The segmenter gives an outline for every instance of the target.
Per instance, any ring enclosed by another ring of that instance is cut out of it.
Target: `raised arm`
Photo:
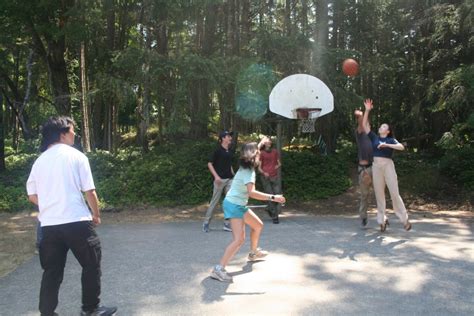
[[[360,110],[356,110],[355,109],[354,114],[357,120],[358,125],[357,127],[357,131],[359,134],[365,132],[363,126],[363,112]]]
[[[373,101],[370,99],[366,99],[364,102],[365,110],[362,121],[362,127],[364,131],[368,134],[370,132],[370,128],[368,122],[368,118],[369,114],[373,107]]]

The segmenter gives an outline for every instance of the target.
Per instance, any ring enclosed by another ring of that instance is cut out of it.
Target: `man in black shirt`
[[[358,151],[358,176],[360,196],[359,205],[359,214],[361,221],[361,227],[366,228],[368,223],[367,210],[368,212],[370,190],[372,181],[372,168],[373,156],[372,143],[364,128],[362,121],[363,114],[361,110],[356,110],[354,113],[358,123],[357,129],[355,131],[356,140]]]
[[[222,195],[223,191],[227,192],[230,188],[234,174],[232,166],[233,152],[231,149],[232,137],[232,132],[224,131],[219,134],[219,146],[209,158],[208,167],[214,179],[214,183],[213,195],[203,223],[203,232],[209,232],[209,224],[213,214],[214,210]],[[229,221],[224,221],[223,230],[231,232]]]

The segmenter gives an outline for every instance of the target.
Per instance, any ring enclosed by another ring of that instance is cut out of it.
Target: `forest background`
[[[77,122],[83,150],[89,157],[103,208],[116,208],[143,205],[197,205],[210,199],[212,180],[206,166],[208,157],[217,144],[217,133],[225,128],[239,133],[239,142],[257,139],[260,134],[275,135],[278,123],[282,126],[283,187],[290,201],[311,201],[340,194],[350,187],[356,160],[354,141],[354,110],[362,107],[363,98],[373,98],[375,106],[371,122],[374,127],[384,122],[391,124],[397,138],[408,146],[408,151],[395,157],[403,195],[405,199],[449,200],[466,205],[473,202],[474,180],[474,2],[467,0],[436,1],[340,0],[177,0],[171,1],[75,0],[3,0],[0,4],[0,211],[17,211],[30,208],[26,198],[25,182],[38,150],[41,125],[51,115],[70,115]],[[312,74],[324,81],[332,91],[335,101],[335,112],[318,120],[315,134],[298,134],[297,122],[283,119],[268,111],[268,94],[278,81],[294,73]],[[360,63],[360,74],[352,79],[341,72],[341,64],[345,58],[354,58]]]

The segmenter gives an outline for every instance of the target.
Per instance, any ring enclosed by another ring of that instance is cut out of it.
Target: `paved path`
[[[368,230],[360,230],[356,217],[290,215],[278,226],[267,221],[260,246],[272,252],[267,261],[247,263],[245,259],[248,248],[248,241],[227,269],[234,277],[234,284],[221,283],[207,277],[212,265],[218,261],[231,235],[220,230],[220,222],[215,222],[210,226],[215,229],[207,234],[201,232],[201,222],[145,224],[102,225],[98,230],[103,244],[103,303],[117,305],[121,315],[353,315],[474,315],[474,224],[472,219],[450,218],[413,218],[414,230],[406,233],[393,215],[387,232],[381,236],[373,219]],[[38,315],[37,308],[41,269],[36,256],[0,281],[0,315]],[[61,315],[78,315],[80,303],[80,268],[75,259],[70,255],[60,293],[60,302],[57,312]]]

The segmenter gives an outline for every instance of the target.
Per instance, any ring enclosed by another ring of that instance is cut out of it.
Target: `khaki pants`
[[[221,179],[221,181],[217,186],[215,181],[213,182],[214,186],[213,191],[213,195],[205,216],[204,223],[209,223],[212,217],[215,208],[219,202],[221,198],[223,192],[227,193],[232,183],[232,179]]]
[[[369,203],[369,199],[370,191],[372,185],[371,183],[367,184],[363,179],[364,172],[367,172],[372,178],[372,167],[366,167],[364,168],[360,166],[358,166],[358,172],[359,190],[360,194],[359,207],[359,213],[360,219],[367,219],[367,215]]]
[[[386,219],[385,210],[386,212],[385,186],[388,187],[394,210],[396,215],[403,224],[407,223],[408,215],[404,203],[399,193],[397,174],[395,170],[394,164],[392,159],[379,157],[374,157],[373,170],[373,183],[377,204],[378,213],[377,214],[377,222],[382,225]]]

